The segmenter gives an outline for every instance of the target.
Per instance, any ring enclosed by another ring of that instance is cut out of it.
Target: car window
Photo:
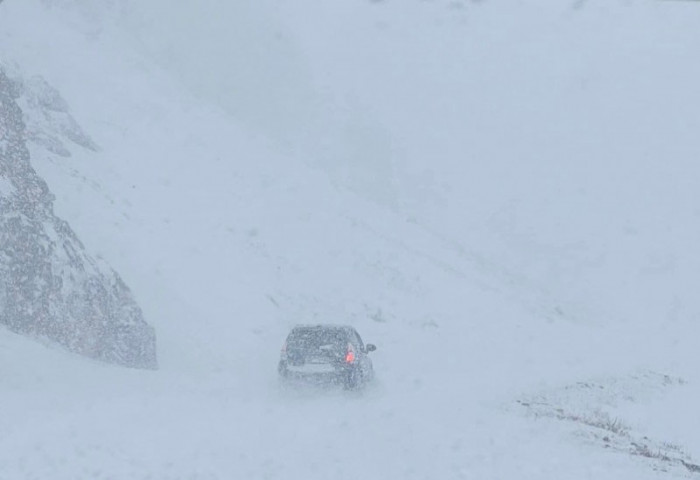
[[[337,349],[344,350],[347,344],[347,338],[345,334],[342,330],[336,329],[308,328],[300,328],[291,332],[287,341],[287,348],[294,350],[314,351],[318,350],[331,349],[335,350]]]

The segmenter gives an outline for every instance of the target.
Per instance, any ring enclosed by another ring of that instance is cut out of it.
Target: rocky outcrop
[[[26,141],[28,133],[18,101],[21,85],[11,80],[0,70],[0,323],[17,332],[54,341],[79,354],[117,364],[141,368],[157,368],[155,332],[144,320],[142,312],[129,290],[117,273],[90,257],[79,240],[66,222],[56,217],[53,212],[53,197],[46,184],[32,168]]]
[[[73,142],[73,144],[92,151],[97,151],[98,147],[95,143],[82,129],[71,115],[67,104],[58,91],[49,84],[40,76],[35,76],[25,80],[17,80],[16,84],[21,96],[17,101],[24,114],[26,138],[27,142],[43,148],[50,153],[63,157],[71,157],[71,152],[65,141]]]

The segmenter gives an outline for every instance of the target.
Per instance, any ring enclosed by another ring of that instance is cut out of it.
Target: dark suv
[[[278,370],[282,379],[286,381],[296,380],[319,384],[338,384],[347,389],[356,389],[361,387],[372,379],[374,375],[372,363],[367,353],[377,350],[373,344],[364,345],[361,338],[355,329],[349,326],[327,325],[298,325],[291,330],[282,348]]]

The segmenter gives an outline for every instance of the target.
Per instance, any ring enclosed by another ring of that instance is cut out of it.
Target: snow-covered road
[[[404,477],[413,479],[442,478],[528,479],[551,478],[659,478],[651,461],[605,450],[581,427],[543,418],[535,421],[506,398],[493,402],[503,381],[493,381],[491,392],[484,383],[484,375],[468,376],[469,369],[438,372],[428,358],[423,371],[405,372],[396,352],[386,352],[375,361],[381,374],[377,383],[362,393],[309,389],[283,391],[277,387],[273,365],[248,364],[248,374],[225,369],[187,374],[179,371],[142,372],[120,369],[88,362],[4,333],[1,338],[5,369],[15,376],[5,376],[0,446],[0,478],[109,479],[327,478],[356,478],[359,473],[368,478]],[[614,403],[634,403],[637,392],[627,388]],[[683,469],[670,467],[672,477],[684,478]],[[592,406],[578,403],[564,407],[584,410]],[[405,362],[414,369],[419,362]]]

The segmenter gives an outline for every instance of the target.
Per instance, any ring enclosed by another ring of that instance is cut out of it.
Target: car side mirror
[[[373,344],[367,344],[365,347],[366,352],[372,352],[376,350],[378,348]]]

